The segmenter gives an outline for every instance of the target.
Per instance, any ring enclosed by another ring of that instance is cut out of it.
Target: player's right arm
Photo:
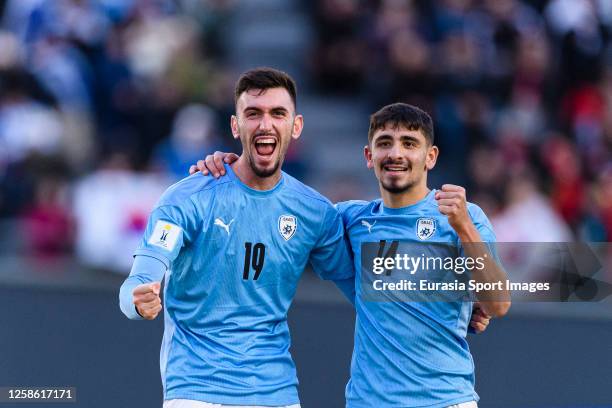
[[[196,221],[189,198],[177,197],[177,201],[182,205],[172,205],[172,192],[167,192],[150,215],[142,241],[135,253],[134,262],[129,276],[123,284],[120,290],[119,301],[122,312],[129,318],[135,320],[145,319],[150,320],[155,318],[162,309],[160,294],[161,281],[172,263],[179,254],[180,250],[189,240],[189,233]]]
[[[120,292],[120,307],[122,311],[129,319],[136,320],[144,319],[151,320],[155,318],[162,309],[160,294],[161,281],[166,270],[165,265],[157,259],[152,257],[140,255],[135,255],[134,262],[130,274],[121,287]]]
[[[214,178],[218,178],[223,175],[225,175],[224,163],[232,165],[231,164],[238,160],[239,156],[234,153],[228,153],[217,151],[212,155],[208,154],[204,160],[200,160],[194,165],[190,165],[189,173],[193,174],[199,171],[204,175],[211,174]]]

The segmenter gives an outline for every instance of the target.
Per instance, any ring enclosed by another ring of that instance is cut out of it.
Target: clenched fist
[[[159,295],[161,283],[159,282],[152,282],[154,283],[141,284],[136,287],[133,292],[133,302],[138,312],[144,319],[151,320],[155,319],[162,309],[161,299]]]
[[[449,223],[454,230],[458,232],[473,224],[467,210],[466,193],[465,189],[460,186],[449,184],[445,184],[435,194],[435,199],[437,200],[439,211],[443,214],[447,216]]]

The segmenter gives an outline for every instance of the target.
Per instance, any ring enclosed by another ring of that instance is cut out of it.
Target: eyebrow
[[[383,140],[388,140],[392,139],[392,136],[388,134],[382,134],[378,136],[373,140],[376,142]]]
[[[413,136],[406,135],[402,135],[400,138],[401,141],[410,141],[418,143],[420,143],[420,141],[417,137]]]
[[[400,137],[400,141],[410,141],[418,143],[420,143],[420,141],[417,137],[408,135],[403,135],[401,136]],[[394,138],[389,134],[382,134],[375,138],[374,142],[377,142],[383,140],[383,141],[387,140],[391,140]]]
[[[243,109],[243,112],[254,111],[258,112],[262,112],[263,111],[260,107],[254,106],[248,106]],[[282,112],[286,113],[290,112],[284,107],[282,106],[279,106],[268,109],[272,112],[282,111]]]

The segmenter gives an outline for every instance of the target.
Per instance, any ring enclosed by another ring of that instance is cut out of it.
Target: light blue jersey
[[[306,263],[310,262],[315,272],[323,279],[341,280],[353,277],[352,261],[344,234],[340,215],[327,199],[285,173],[273,189],[266,191],[253,190],[239,180],[230,167],[226,166],[227,176],[217,180],[211,177],[195,174],[170,187],[151,214],[144,237],[136,255],[156,258],[168,267],[165,278],[164,309],[165,326],[160,362],[165,399],[190,399],[222,404],[280,406],[298,403],[296,370],[289,351],[290,337],[287,322],[287,313]],[[123,283],[121,303],[130,302],[133,289],[137,284],[161,280],[161,276],[152,276],[133,274]]]
[[[446,217],[439,212],[434,196],[435,191],[431,191],[423,200],[411,206],[397,209],[386,208],[380,199],[369,202],[361,201],[351,201],[338,204],[353,251],[356,276],[356,312],[355,342],[351,366],[351,377],[346,389],[347,408],[395,408],[404,407],[441,408],[467,401],[479,400],[474,388],[474,364],[465,338],[472,310],[472,302],[397,302],[364,300],[364,289],[362,285],[361,251],[363,243],[396,240],[420,242],[452,243],[456,251],[459,243],[458,236],[450,226]],[[474,204],[468,204],[468,211],[484,242],[494,242],[495,238],[490,224],[482,210]],[[457,252],[448,248],[448,256],[457,256]]]

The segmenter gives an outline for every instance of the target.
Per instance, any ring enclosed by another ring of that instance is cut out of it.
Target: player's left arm
[[[449,184],[445,184],[435,195],[440,212],[447,216],[449,223],[458,235],[465,256],[474,259],[480,259],[485,266],[481,268],[472,269],[472,278],[478,283],[489,283],[494,285],[492,290],[482,290],[477,293],[477,297],[484,312],[488,315],[494,317],[500,317],[506,314],[511,305],[510,294],[506,287],[505,282],[507,278],[504,270],[498,263],[496,257],[492,254],[488,244],[495,241],[493,232],[484,213],[476,215],[473,220],[469,212],[466,197],[466,192],[463,187]]]
[[[310,254],[310,262],[316,274],[323,279],[328,280],[332,280],[350,302],[354,305],[355,299],[355,275],[349,242],[345,235],[342,219],[337,209],[330,204],[326,206],[325,216],[321,226],[318,240]]]
[[[481,302],[474,302],[470,322],[469,332],[472,333],[479,334],[483,332],[487,329],[490,322],[491,316],[484,312],[480,303]]]

